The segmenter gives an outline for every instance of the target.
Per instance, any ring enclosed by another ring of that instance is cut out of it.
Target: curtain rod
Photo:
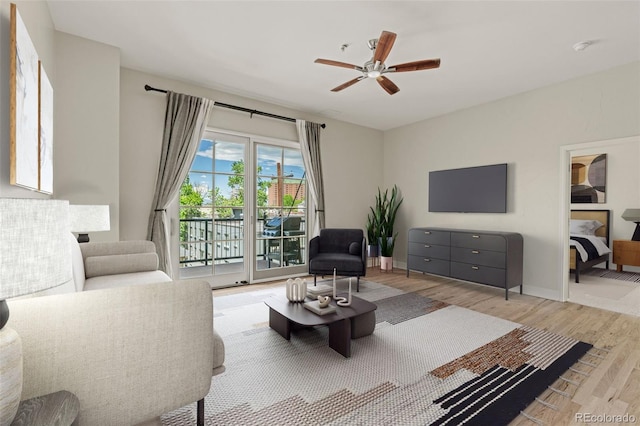
[[[218,102],[214,102],[214,106],[231,109],[235,110],[249,113],[252,115],[259,115],[267,117],[286,121],[295,123],[296,119],[288,117],[282,116],[260,111],[254,109],[250,109],[238,106]],[[147,91],[155,91],[163,93],[167,93],[167,90],[155,88],[147,84],[143,87]],[[327,126],[324,123],[320,125],[323,129]]]

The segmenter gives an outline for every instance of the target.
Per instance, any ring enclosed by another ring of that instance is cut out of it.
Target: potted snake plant
[[[368,244],[367,247],[367,253],[368,257],[374,258],[379,256],[379,251],[378,240],[379,230],[378,221],[375,213],[370,206],[371,212],[368,214],[366,227]]]
[[[394,226],[398,210],[404,199],[399,194],[397,186],[395,184],[390,193],[386,189],[383,193],[379,188],[376,198],[376,203],[375,207],[372,211],[378,220],[378,240],[380,255],[380,265],[382,270],[391,270],[393,263],[393,253],[396,239],[398,234],[394,232]]]

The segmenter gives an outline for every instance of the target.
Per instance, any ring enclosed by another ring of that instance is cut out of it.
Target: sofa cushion
[[[123,287],[142,284],[149,284],[173,281],[165,273],[159,270],[154,271],[140,272],[111,275],[104,275],[86,279],[85,283],[84,290],[90,290],[105,289],[117,287]]]
[[[222,373],[225,369],[224,365],[225,355],[225,349],[224,342],[219,334],[214,329],[213,334],[213,368],[212,375],[216,375]]]
[[[86,278],[92,278],[97,276],[106,275],[124,274],[128,273],[154,271],[158,269],[158,258],[156,253],[136,253],[124,255],[125,254],[102,256],[90,256],[85,259],[85,272]]]
[[[84,243],[80,245],[84,259],[91,256],[99,256],[119,254],[142,253],[156,253],[155,245],[152,241],[142,240],[132,240],[130,241],[106,242],[95,242]]]

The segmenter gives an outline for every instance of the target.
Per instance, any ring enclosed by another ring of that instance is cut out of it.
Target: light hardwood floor
[[[563,376],[579,385],[559,380],[552,385],[556,389],[571,396],[565,397],[549,389],[539,397],[544,403],[553,405],[553,409],[536,401],[524,411],[546,425],[611,424],[640,424],[640,317],[598,309],[568,302],[563,303],[511,292],[507,302],[504,298],[504,291],[492,288],[414,272],[407,279],[405,270],[395,269],[391,272],[381,272],[378,268],[370,267],[364,279],[380,283],[494,316],[571,337],[594,345],[595,349],[590,352],[601,357],[587,355],[582,359],[587,364],[577,364],[575,369],[589,376],[570,371]],[[223,289],[213,291],[214,296],[250,291],[271,286],[282,285],[282,281],[270,283]],[[537,424],[520,415],[511,425],[532,425]],[[634,416],[635,422],[616,421],[616,416]],[[587,416],[604,416],[600,418],[590,417],[591,422],[587,422]]]

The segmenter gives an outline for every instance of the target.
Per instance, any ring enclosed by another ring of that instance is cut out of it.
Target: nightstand
[[[623,265],[640,266],[640,241],[624,240],[613,240],[613,261],[617,266],[617,271],[622,272]]]
[[[35,426],[70,426],[75,420],[79,411],[79,400],[75,395],[67,391],[61,391],[21,401],[16,416],[10,426],[20,426],[24,425]]]

